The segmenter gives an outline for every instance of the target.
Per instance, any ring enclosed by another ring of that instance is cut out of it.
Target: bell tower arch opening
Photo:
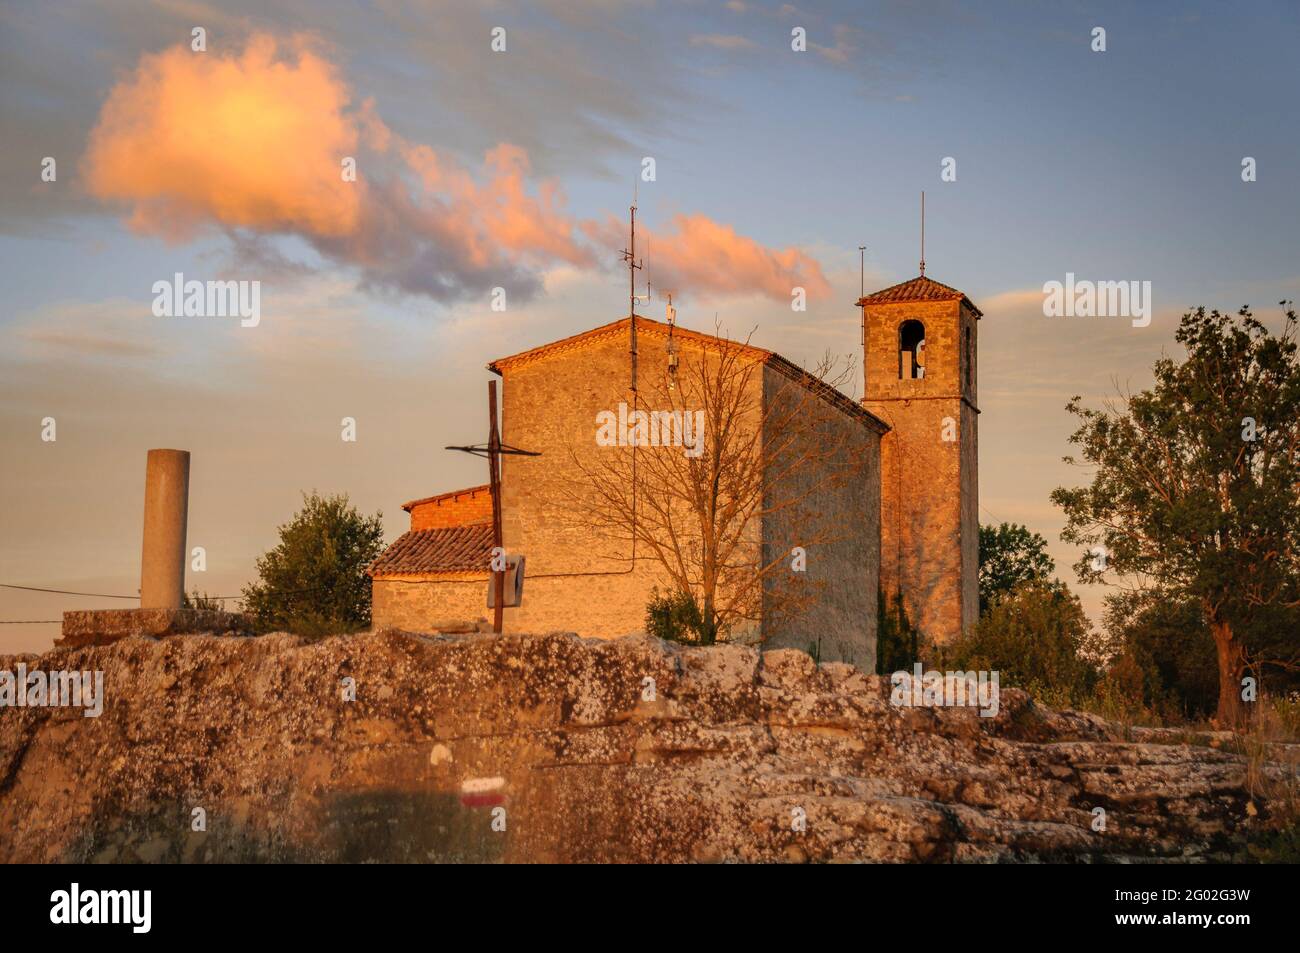
[[[899,326],[898,358],[899,362],[899,379],[923,379],[925,375],[925,359],[924,355],[925,337],[925,326],[920,320],[908,319]]]

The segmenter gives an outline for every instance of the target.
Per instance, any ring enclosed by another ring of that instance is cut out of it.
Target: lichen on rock
[[[0,861],[368,861],[749,862],[834,861],[1215,860],[1237,852],[1255,819],[1241,757],[1212,747],[1168,743],[1156,732],[1135,739],[1096,716],[1045,709],[1019,690],[1003,689],[997,717],[981,718],[974,709],[893,707],[888,680],[837,662],[819,666],[804,652],[732,646],[689,648],[642,636],[613,640],[581,639],[573,635],[425,635],[388,631],[311,641],[295,637],[134,636],[110,645],[59,649],[25,663],[48,670],[103,670],[106,700],[98,719],[64,707],[0,709]],[[1105,811],[1105,830],[1093,830],[1098,807]]]

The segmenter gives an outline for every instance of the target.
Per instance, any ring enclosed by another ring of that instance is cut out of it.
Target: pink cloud
[[[623,245],[621,227],[571,217],[557,181],[534,177],[526,150],[505,142],[487,151],[476,169],[429,145],[407,140],[385,125],[370,99],[357,104],[337,68],[300,35],[281,42],[266,34],[253,34],[241,53],[192,52],[185,46],[142,57],[133,73],[110,90],[88,143],[82,167],[92,196],[127,207],[132,229],[182,242],[207,229],[225,230],[251,248],[262,235],[297,235],[337,264],[357,268],[363,286],[422,294],[447,302],[479,295],[499,285],[525,298],[540,291],[542,272],[559,264],[591,270]],[[655,237],[656,271],[683,292],[756,293],[787,301],[793,286],[804,286],[813,299],[830,293],[818,263],[797,249],[770,249],[703,214],[677,215],[670,229]],[[345,158],[356,160],[357,180],[348,182],[342,173]]]

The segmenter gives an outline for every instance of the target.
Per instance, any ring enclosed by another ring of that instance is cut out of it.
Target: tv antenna
[[[636,306],[638,299],[635,289],[635,272],[644,268],[644,261],[636,259],[635,223],[637,207],[637,192],[638,186],[634,179],[634,198],[630,210],[630,238],[629,247],[623,250],[621,256],[623,261],[627,262],[629,270],[629,311],[631,391],[635,394],[637,390],[637,365]],[[649,299],[649,287],[645,298]]]
[[[865,255],[866,245],[858,246],[860,254],[860,299],[865,298]],[[863,315],[861,331],[861,346],[865,347],[866,343],[866,332],[865,305],[863,305]]]
[[[671,391],[676,389],[677,374],[679,362],[679,347],[674,336],[676,316],[676,311],[672,303],[673,294],[670,290],[666,295],[666,304],[665,315],[668,326],[667,355],[668,386]]]

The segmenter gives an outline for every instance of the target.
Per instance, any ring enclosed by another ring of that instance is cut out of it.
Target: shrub
[[[371,615],[371,584],[365,570],[383,548],[382,514],[364,517],[350,504],[346,495],[323,497],[314,492],[304,495],[304,505],[290,522],[279,527],[280,544],[255,562],[261,580],[244,588],[244,607],[262,631],[283,630],[314,637],[369,628]]]
[[[202,593],[196,588],[192,594],[182,593],[182,608],[206,611],[219,611],[225,608],[221,601],[210,596],[206,593]]]
[[[656,586],[647,606],[645,624],[649,634],[668,641],[697,645],[708,644],[703,638],[704,620],[699,607],[691,593],[678,590],[661,593]]]
[[[910,671],[922,652],[923,639],[908,617],[901,594],[896,592],[888,599],[882,589],[878,596],[877,625],[877,674],[888,675],[898,671]]]
[[[1091,695],[1098,679],[1097,667],[1084,656],[1090,627],[1079,600],[1062,585],[1032,582],[1023,584],[994,603],[987,614],[957,640],[935,649],[937,667],[945,669],[998,671],[1001,686],[1024,688],[1050,705],[1074,707],[1084,703]]]

